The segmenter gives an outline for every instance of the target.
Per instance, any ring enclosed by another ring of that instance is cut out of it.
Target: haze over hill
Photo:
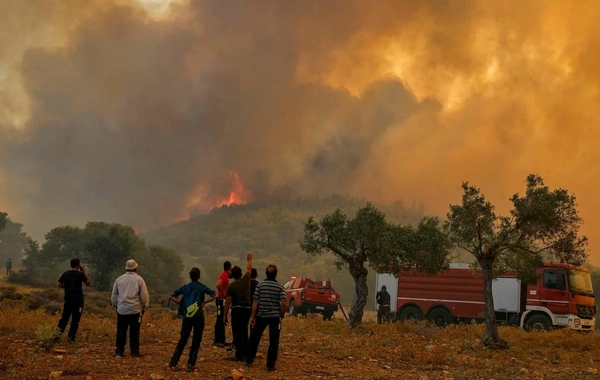
[[[593,233],[600,227],[599,172],[600,31],[597,27],[600,5],[597,1],[462,2],[345,0],[289,2],[266,0],[256,2],[172,1],[170,13],[145,7],[139,0],[106,0],[48,2],[33,0],[0,0],[5,20],[0,27],[0,205],[36,239],[55,226],[103,219],[132,225],[139,231],[148,231],[197,214],[224,203],[232,203],[231,190],[242,184],[239,201],[269,202],[279,196],[291,197],[350,193],[386,204],[398,200],[423,202],[426,213],[443,215],[460,194],[458,187],[464,179],[477,184],[505,212],[509,195],[522,190],[527,173],[540,173],[551,187],[565,187],[578,196],[595,264],[600,260],[594,253],[600,246]]]
[[[328,254],[310,259],[307,254],[300,249],[299,241],[303,238],[303,224],[309,216],[314,215],[318,217],[333,211],[338,207],[351,214],[366,204],[367,200],[351,198],[337,195],[332,197],[288,200],[282,199],[263,204],[255,203],[240,206],[224,207],[212,210],[209,214],[200,215],[188,220],[155,230],[143,235],[144,239],[150,243],[174,249],[182,254],[187,267],[200,265],[204,281],[215,283],[224,261],[229,260],[235,265],[243,264],[245,253],[250,250],[254,255],[254,263],[259,273],[260,278],[264,278],[264,270],[268,264],[275,263],[279,269],[279,279],[283,283],[291,276],[305,277],[317,280],[331,278],[335,289],[341,294],[343,302],[348,305],[354,293],[353,279],[346,270],[336,273],[333,255]],[[391,205],[376,205],[386,212],[389,220],[400,223],[418,223],[422,216],[422,208],[416,206],[410,207],[398,203]],[[375,285],[374,271],[370,271],[369,284],[372,295],[369,300],[369,307],[373,300]]]

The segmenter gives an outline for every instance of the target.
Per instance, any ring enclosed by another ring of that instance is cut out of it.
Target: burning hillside
[[[242,181],[237,171],[229,170],[229,191],[224,195],[215,195],[211,196],[204,186],[198,186],[194,191],[189,198],[182,215],[174,220],[181,221],[189,219],[195,215],[208,212],[214,208],[223,206],[240,205],[245,204],[251,201],[251,195],[249,191],[245,189]]]

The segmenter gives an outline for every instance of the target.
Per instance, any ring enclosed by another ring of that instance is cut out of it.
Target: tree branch
[[[344,253],[342,253],[342,251],[333,245],[332,245],[330,241],[330,237],[328,235],[328,240],[326,246],[327,248],[342,259],[347,262],[350,262],[351,260],[351,256]]]
[[[478,247],[478,253],[481,253],[482,249],[482,241],[481,228],[481,224],[479,220],[477,223]]]
[[[466,247],[456,242],[454,242],[456,246],[457,246],[462,249],[474,255],[476,255],[474,251],[466,248]]]

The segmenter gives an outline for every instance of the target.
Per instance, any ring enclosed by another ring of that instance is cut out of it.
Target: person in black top
[[[72,344],[75,340],[83,310],[84,302],[82,283],[89,287],[91,283],[87,275],[86,270],[80,263],[79,259],[76,258],[71,260],[71,269],[62,274],[58,281],[58,287],[64,289],[64,304],[62,316],[58,324],[57,332],[55,336],[55,341],[59,340],[61,335],[64,331],[71,318],[71,325],[68,334],[68,339]]]
[[[251,300],[253,299],[255,290],[259,282],[257,279],[258,275],[256,268],[252,268],[250,276],[251,280]]]
[[[377,316],[378,324],[382,324],[382,318],[389,315],[390,311],[390,295],[387,291],[385,285],[380,288],[382,289],[376,294],[376,301],[379,306]]]
[[[228,312],[231,307],[231,314],[233,341],[235,348],[235,356],[234,361],[244,361],[248,344],[248,326],[250,318],[251,306],[251,282],[252,256],[251,252],[246,254],[247,261],[246,274],[242,277],[242,269],[236,265],[231,272],[233,276],[234,280],[229,286],[226,293],[226,300],[223,321],[226,326],[228,322]]]

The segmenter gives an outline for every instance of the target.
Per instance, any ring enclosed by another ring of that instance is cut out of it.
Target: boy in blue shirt
[[[187,366],[187,371],[192,372],[194,371],[199,349],[201,344],[204,327],[204,305],[216,299],[216,292],[199,282],[200,276],[200,270],[194,266],[190,272],[190,276],[191,282],[174,291],[170,298],[174,302],[179,304],[178,311],[179,316],[183,318],[180,339],[176,347],[169,364],[171,368],[176,366],[186,345],[193,328],[193,336]],[[205,295],[210,295],[209,299],[205,301]],[[182,295],[181,301],[176,297]]]

